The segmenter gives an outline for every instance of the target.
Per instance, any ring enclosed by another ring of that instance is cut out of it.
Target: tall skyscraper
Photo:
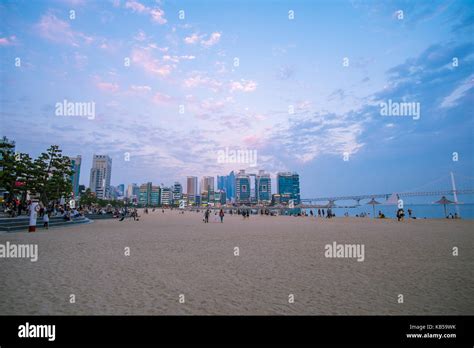
[[[287,203],[288,199],[293,199],[295,204],[300,204],[300,196],[299,175],[296,173],[285,172],[281,172],[277,174],[277,187],[278,193],[281,197],[281,201]]]
[[[125,195],[125,186],[124,184],[120,184],[117,186],[118,196],[120,197],[124,197]]]
[[[105,155],[94,155],[93,160],[92,167],[90,173],[90,188],[92,192],[95,192],[96,196],[101,199],[109,199],[111,194],[110,190],[110,186],[112,165],[112,160],[109,156]]]
[[[271,179],[270,175],[264,172],[264,170],[260,170],[256,178],[256,183],[257,199],[259,203],[270,203],[271,199],[272,199],[271,192]]]
[[[156,206],[160,205],[161,199],[161,188],[158,186],[153,186],[152,184],[151,188],[150,201],[150,205],[152,206]]]
[[[204,176],[201,180],[201,188],[200,190],[201,194],[205,192],[207,193],[214,192],[214,177],[210,176]]]
[[[246,171],[244,170],[240,170],[236,177],[235,181],[236,183],[236,201],[237,203],[246,204],[250,203],[250,176],[244,172]]]
[[[182,199],[183,193],[182,185],[178,182],[175,182],[173,186],[172,191],[173,204],[176,204]]]
[[[235,176],[234,171],[231,171],[227,177],[226,188],[225,187],[227,198],[231,200],[235,199],[236,195],[236,187]]]
[[[248,174],[249,178],[250,196],[250,203],[257,203],[257,181],[256,174]]]
[[[148,206],[151,205],[152,181],[144,184],[140,185],[139,190],[139,204],[144,206]]]
[[[198,178],[194,176],[188,176],[187,179],[187,187],[186,192],[187,194],[189,199],[198,195]]]
[[[217,190],[221,190],[226,192],[226,198],[230,200],[234,199],[235,197],[235,175],[233,171],[228,175],[226,176],[217,176]]]
[[[137,188],[137,184],[133,183],[131,184],[129,184],[127,188],[125,196],[127,196],[125,197],[131,199],[134,193],[133,191],[136,186]]]
[[[165,187],[161,188],[161,205],[165,205],[168,206],[172,204],[172,189],[168,187]]]
[[[71,176],[72,189],[74,194],[75,199],[76,198],[80,195],[79,188],[80,171],[81,167],[81,156],[79,155],[75,157],[69,157],[69,158],[71,162],[71,171],[72,169],[73,173]]]

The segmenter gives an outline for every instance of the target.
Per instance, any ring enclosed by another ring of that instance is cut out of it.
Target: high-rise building
[[[79,192],[79,196],[83,195],[84,193],[85,195],[86,189],[85,185],[79,185],[79,189],[78,187]]]
[[[91,192],[94,192],[98,198],[103,199],[109,199],[111,195],[110,188],[111,175],[112,165],[112,160],[109,156],[105,155],[94,155],[93,160],[92,167],[90,173],[90,185]]]
[[[75,199],[76,198],[80,195],[79,188],[80,171],[81,167],[81,156],[79,155],[75,157],[69,157],[69,158],[71,162],[71,169],[73,173],[71,177],[72,190],[74,194]]]
[[[144,184],[140,185],[139,190],[139,204],[145,206],[151,205],[152,181]]]
[[[250,196],[250,203],[257,203],[257,183],[256,174],[248,174],[249,178]]]
[[[117,189],[118,193],[119,198],[120,197],[124,197],[125,195],[125,185],[123,184],[119,184],[116,189]]]
[[[288,203],[289,199],[293,199],[295,204],[300,204],[300,196],[299,175],[296,173],[285,172],[281,172],[277,174],[277,192],[281,197],[281,202]]]
[[[226,187],[225,189],[227,198],[231,200],[235,199],[236,195],[236,187],[235,176],[234,171],[231,171],[227,177]]]
[[[233,171],[228,175],[226,176],[217,176],[217,189],[220,190],[225,191],[227,199],[231,200],[235,198],[235,175]]]
[[[150,205],[155,206],[156,206],[160,205],[161,197],[161,188],[158,186],[153,186],[152,184],[151,188],[150,201]]]
[[[210,176],[204,176],[201,180],[201,191],[200,189],[201,194],[204,192],[213,192],[214,190],[214,177]]]
[[[246,203],[246,204],[250,203],[250,176],[244,172],[246,171],[244,170],[240,170],[236,177],[235,181],[236,183],[236,202],[242,204]]]
[[[216,190],[214,194],[214,203],[217,204],[223,205],[226,204],[226,192],[223,190]]]
[[[178,204],[180,199],[182,199],[183,193],[182,185],[178,182],[175,182],[172,189],[172,194],[173,204]]]
[[[130,202],[134,203],[138,203],[139,199],[140,191],[140,187],[135,183],[133,183],[128,185],[125,196],[129,201]]]
[[[227,180],[227,176],[217,176],[217,190],[225,190],[226,188]]]
[[[188,201],[188,203],[192,203],[196,201],[195,198],[198,194],[198,178],[194,176],[188,176],[187,179],[187,186],[186,190]]]
[[[259,203],[270,203],[272,199],[271,190],[271,179],[270,175],[266,173],[262,170],[260,170],[256,178],[256,183],[257,199]]]
[[[166,205],[168,206],[172,204],[172,189],[168,187],[165,187],[161,188],[161,205]]]

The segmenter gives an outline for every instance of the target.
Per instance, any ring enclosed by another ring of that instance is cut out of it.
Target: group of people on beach
[[[209,223],[209,216],[211,215],[211,211],[210,209],[206,209],[204,213],[203,222],[205,223]],[[223,223],[224,218],[225,214],[223,209],[220,209],[219,213],[218,213],[220,220],[221,223]],[[213,214],[216,215],[217,215],[217,211]]]

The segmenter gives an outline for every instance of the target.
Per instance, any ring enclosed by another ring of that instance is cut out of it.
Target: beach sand
[[[37,263],[26,259],[0,259],[0,315],[47,315],[51,314],[92,315],[136,314],[177,315],[185,314],[260,315],[432,315],[474,314],[474,221],[454,220],[415,220],[402,222],[361,218],[336,218],[331,220],[306,217],[287,217],[251,216],[248,221],[239,216],[226,216],[223,224],[216,222],[202,223],[202,213],[186,212],[183,216],[175,211],[150,211],[149,215],[141,214],[140,221],[98,220],[90,224],[40,230],[35,233],[22,232],[0,234],[0,243],[38,243],[39,257]],[[365,260],[361,263],[352,258],[325,258],[325,245],[334,243],[364,244]],[[453,256],[453,247],[459,247],[459,256]],[[70,304],[70,294],[75,294],[76,303]],[[404,303],[398,303],[398,294],[403,294]],[[130,256],[123,255],[126,247],[130,247]],[[294,295],[294,304],[288,301],[290,293]],[[185,303],[178,302],[180,294],[184,295]],[[234,247],[239,247],[239,256],[234,255]]]

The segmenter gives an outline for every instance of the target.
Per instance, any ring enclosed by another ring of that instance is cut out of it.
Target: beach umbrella
[[[373,198],[366,204],[368,205],[372,205],[373,207],[373,218],[375,218],[375,205],[381,204],[381,203],[377,201]]]
[[[444,207],[445,218],[447,215],[447,210],[446,205],[449,204],[453,204],[454,202],[449,200],[444,196],[441,197],[443,198],[433,203],[436,204],[442,204]]]

